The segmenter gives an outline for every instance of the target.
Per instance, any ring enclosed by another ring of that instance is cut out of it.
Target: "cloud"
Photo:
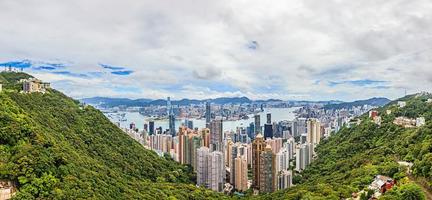
[[[274,97],[284,99],[298,98],[315,99],[333,99],[350,100],[375,96],[400,97],[407,88],[409,93],[432,89],[431,47],[432,17],[430,10],[432,2],[428,0],[411,1],[407,0],[394,1],[374,0],[355,1],[281,0],[266,2],[256,0],[244,1],[194,1],[190,0],[170,1],[138,1],[130,0],[118,1],[104,0],[84,1],[25,0],[21,1],[1,1],[0,26],[0,66],[11,64],[24,67],[26,71],[54,81],[53,87],[75,97],[96,95],[96,90],[100,96],[147,97],[163,98],[168,95],[183,98],[225,95],[239,95],[257,98]],[[198,93],[184,88],[191,85],[203,90]],[[112,89],[122,87],[133,88],[124,93]],[[381,83],[369,83],[360,80],[385,81]]]
[[[121,76],[129,75],[134,72],[130,70],[126,70],[124,71],[112,71],[111,74],[118,75],[123,75]]]
[[[104,64],[99,64],[100,66],[106,69],[113,70],[121,70],[126,69],[124,67],[112,66]]]

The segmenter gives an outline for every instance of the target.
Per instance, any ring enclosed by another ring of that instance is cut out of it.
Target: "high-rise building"
[[[235,181],[234,188],[242,192],[247,190],[248,188],[248,166],[247,161],[245,156],[239,156],[235,159],[234,164],[235,162]]]
[[[296,120],[297,124],[297,134],[295,134],[295,136],[299,136],[305,133],[306,133],[306,119],[304,118],[299,118]]]
[[[297,171],[301,171],[305,169],[312,161],[313,157],[313,149],[314,145],[309,143],[305,143],[307,144],[303,144],[297,149],[296,150],[296,169]]]
[[[294,157],[295,146],[295,142],[294,138],[290,138],[283,144],[283,148],[287,149],[289,154],[289,159],[293,159]]]
[[[257,189],[259,189],[260,185],[260,179],[259,177],[261,173],[260,166],[260,157],[266,146],[266,144],[262,135],[260,134],[258,134],[252,144],[252,169],[253,177],[252,186]]]
[[[270,145],[266,145],[264,152],[261,153],[260,158],[260,172],[259,177],[260,181],[259,182],[259,189],[260,193],[269,193],[274,191],[275,181],[275,159]]]
[[[285,148],[283,148],[276,154],[275,159],[275,172],[278,173],[283,170],[288,170],[289,166],[289,150]]]
[[[277,172],[277,190],[280,190],[290,188],[292,185],[292,171],[288,170],[282,170],[284,171]]]
[[[168,97],[167,100],[167,113],[169,121],[169,131],[172,136],[175,136],[176,135],[175,124],[175,116],[173,110],[172,103],[171,105],[170,97]]]
[[[131,130],[135,130],[136,128],[136,126],[134,122],[131,122],[129,128]]]
[[[223,139],[223,124],[222,120],[212,120],[210,123],[210,142],[211,150],[213,151],[217,150],[218,151],[222,151]]]
[[[318,144],[319,144],[321,137],[321,125],[319,121],[316,119],[312,118],[307,121],[307,143]]]
[[[210,123],[211,119],[211,106],[209,101],[207,101],[206,104],[206,109],[205,113],[206,121],[206,125],[208,125]]]
[[[209,172],[208,171],[208,162],[209,152],[210,154],[209,148],[205,147],[200,147],[197,151],[197,166],[196,170],[197,176],[197,185],[201,186],[208,187],[208,176]]]
[[[204,146],[209,148],[210,146],[210,129],[208,128],[203,128],[205,129],[201,129],[200,134],[201,132],[201,137],[203,138],[203,142],[202,146]]]
[[[266,139],[271,138],[269,139],[273,138],[273,128],[272,124],[265,124],[264,127],[264,138]]]
[[[247,129],[247,133],[249,137],[249,138],[254,139],[255,139],[255,134],[256,136],[255,131],[255,126],[253,122],[252,121],[249,125],[249,127]]]
[[[195,172],[197,168],[197,149],[199,149],[202,145],[202,138],[201,136],[197,134],[192,134],[189,141],[190,143],[190,152],[191,154],[190,159],[190,163],[188,164],[191,164]]]
[[[185,126],[190,129],[191,129],[195,128],[193,126],[193,121],[188,119],[185,119],[184,126]]]
[[[239,154],[240,152],[239,151],[241,147],[241,144],[239,143],[234,143],[229,147],[229,151],[230,153],[228,156],[228,160],[230,171],[230,183],[233,185],[235,185],[236,181],[236,173],[237,173],[236,169],[236,165],[235,160],[240,154]]]
[[[169,115],[169,131],[172,136],[175,136],[176,135],[175,126],[175,116],[173,115]]]
[[[149,121],[149,135],[153,135],[155,132],[155,126],[154,121]]]
[[[220,192],[222,191],[224,186],[225,172],[224,157],[222,152],[218,151],[214,151],[209,154],[208,161],[208,188],[213,190],[214,191]]]
[[[254,117],[255,127],[255,135],[257,135],[261,133],[260,117],[259,113],[258,115],[257,113]]]
[[[143,128],[144,131],[148,132],[148,124],[144,123]]]

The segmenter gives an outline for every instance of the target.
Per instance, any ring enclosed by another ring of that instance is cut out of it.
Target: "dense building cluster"
[[[258,193],[266,193],[288,188],[293,186],[293,176],[306,168],[316,157],[314,149],[319,143],[333,132],[337,131],[354,117],[366,112],[370,107],[361,107],[350,110],[345,109],[337,110],[325,110],[319,107],[303,107],[297,111],[297,117],[291,121],[272,121],[272,114],[267,112],[265,122],[261,124],[262,120],[259,114],[253,116],[254,121],[245,127],[238,127],[233,131],[223,131],[223,119],[213,115],[210,103],[205,104],[205,117],[206,127],[201,129],[195,128],[192,121],[186,118],[183,124],[176,130],[172,130],[175,125],[175,117],[171,103],[168,98],[166,111],[169,118],[169,129],[164,131],[160,128],[155,130],[154,121],[145,122],[143,131],[138,131],[133,123],[125,131],[135,139],[162,156],[168,155],[179,163],[192,166],[197,175],[197,185],[211,189],[215,191],[228,193],[237,192],[244,192],[251,189]]]

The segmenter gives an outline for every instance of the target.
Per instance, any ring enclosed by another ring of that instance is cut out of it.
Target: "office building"
[[[255,130],[255,135],[257,135],[261,133],[260,117],[259,113],[258,115],[257,113],[254,117],[254,121],[255,125],[254,124]]]
[[[209,101],[207,101],[205,106],[206,108],[205,115],[206,121],[206,125],[210,124],[211,118],[211,106]]]
[[[249,127],[247,127],[247,133],[249,137],[249,138],[254,139],[255,139],[255,135],[256,135],[254,122],[251,122],[249,125]]]
[[[149,135],[151,135],[155,134],[155,126],[154,121],[149,121]]]
[[[264,127],[264,137],[265,139],[269,139],[273,138],[273,125],[271,124],[265,124]]]
[[[175,116],[173,110],[173,108],[171,104],[170,97],[168,97],[167,100],[167,111],[169,122],[169,131],[172,136],[175,136],[176,135],[175,124]]]

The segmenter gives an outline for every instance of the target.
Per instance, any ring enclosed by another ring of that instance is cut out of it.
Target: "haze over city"
[[[252,99],[315,100],[343,100],[347,101],[378,96],[393,99],[403,96],[405,92],[412,93],[432,89],[431,49],[432,15],[432,2],[427,0],[409,1],[315,1],[307,0],[281,1],[187,1],[83,1],[26,0],[22,1],[1,1],[0,26],[0,66],[14,66],[52,83],[53,87],[75,98],[98,96],[138,98],[163,98],[170,96],[174,99],[190,98],[201,99],[209,98],[246,96]]]

